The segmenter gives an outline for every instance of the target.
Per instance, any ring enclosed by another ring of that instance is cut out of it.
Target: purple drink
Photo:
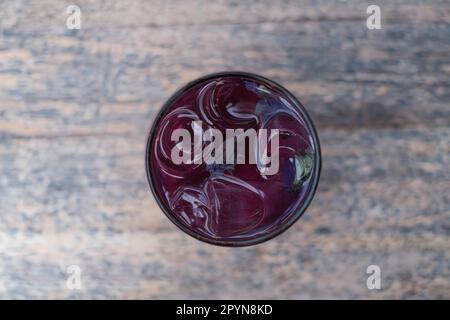
[[[318,139],[312,123],[304,108],[288,91],[270,80],[249,73],[227,72],[204,77],[189,84],[177,92],[163,107],[153,125],[148,141],[146,157],[149,182],[158,203],[167,216],[182,230],[198,239],[214,244],[232,246],[252,245],[269,239],[284,231],[300,217],[311,201],[318,183],[320,171],[320,153]]]

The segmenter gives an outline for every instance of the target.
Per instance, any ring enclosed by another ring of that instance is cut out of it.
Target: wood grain
[[[139,1],[76,1],[82,10],[82,30],[70,31],[65,27],[67,0],[0,2],[0,298],[359,298],[450,298],[450,196],[450,1],[380,1],[383,29],[371,31],[365,27],[367,3],[358,1]],[[144,151],[147,133],[158,107],[178,88],[198,76],[222,70],[243,70],[267,76],[286,86],[304,103],[317,125],[323,153],[323,171],[317,195],[304,217],[283,235],[255,247],[235,249],[213,247],[190,238],[174,227],[157,207],[148,188],[144,168]],[[383,290],[371,291],[366,288],[366,267],[372,263],[381,266]],[[82,267],[82,291],[66,289],[66,266],[74,264]]]

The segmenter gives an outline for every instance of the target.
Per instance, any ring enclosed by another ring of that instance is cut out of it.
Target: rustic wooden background
[[[450,298],[450,155],[450,1],[377,1],[279,1],[139,0],[103,1],[13,0],[0,2],[0,298],[376,298]],[[283,235],[258,246],[234,249],[211,246],[192,239],[177,229],[158,209],[147,185],[144,167],[145,138],[155,112],[177,88],[200,75],[223,70],[244,70],[270,77],[286,86],[306,105],[317,126],[323,149],[323,170],[318,192],[307,214]],[[74,2],[82,8],[82,30],[66,30],[66,7]],[[372,292],[366,288],[366,268],[373,263],[382,269],[382,290]],[[367,5],[379,4],[382,11],[382,30],[366,29]],[[82,289],[72,291],[66,288],[67,266],[75,264],[82,269]]]

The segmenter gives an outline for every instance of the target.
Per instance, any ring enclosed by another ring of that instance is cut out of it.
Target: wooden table
[[[82,11],[82,29],[66,29],[66,6],[71,3],[55,0],[27,1],[1,1],[0,6],[0,298],[373,298],[450,298],[450,145],[450,1],[377,1],[382,13],[382,30],[367,30],[367,3],[359,1],[272,1],[212,1],[76,0]],[[318,193],[304,217],[284,234],[264,244],[246,248],[222,248],[201,243],[180,232],[159,210],[148,188],[144,166],[144,149],[151,120],[164,101],[179,87],[200,75],[223,70],[249,71],[272,78],[289,88],[307,107],[318,128],[323,154],[323,169]],[[380,266],[382,274],[382,290],[366,289],[366,267],[373,264]],[[81,290],[69,290],[66,286],[68,265],[81,267]]]

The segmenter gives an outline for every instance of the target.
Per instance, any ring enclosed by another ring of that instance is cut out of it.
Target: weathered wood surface
[[[0,2],[0,298],[425,298],[450,298],[450,171],[450,1],[380,1],[383,29],[370,31],[365,26],[367,3],[356,1],[112,1],[76,1],[82,10],[82,30],[68,31],[65,25],[67,1],[48,0]],[[306,105],[317,126],[323,149],[323,171],[318,193],[304,217],[284,234],[264,244],[248,248],[222,248],[203,244],[183,234],[165,218],[156,205],[147,186],[144,168],[144,150],[147,132],[157,108],[181,85],[203,74],[225,70],[242,70],[262,74],[284,84]],[[372,263],[381,266],[383,290],[371,291],[366,288],[366,267]],[[67,290],[65,268],[74,263],[82,268],[82,290]]]

